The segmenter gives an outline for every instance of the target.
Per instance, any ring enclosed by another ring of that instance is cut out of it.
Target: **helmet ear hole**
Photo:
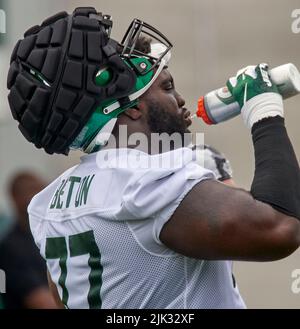
[[[104,69],[99,70],[96,75],[95,82],[97,86],[105,87],[106,86],[112,81],[113,75],[112,70],[109,68],[102,68]]]

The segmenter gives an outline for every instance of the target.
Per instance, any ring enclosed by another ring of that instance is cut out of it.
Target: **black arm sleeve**
[[[269,204],[277,210],[287,215],[295,217],[300,220],[300,174],[298,162],[285,127],[283,117],[275,117],[264,119],[254,124],[252,130],[252,134],[255,156],[255,173],[251,188],[251,193],[255,199]]]

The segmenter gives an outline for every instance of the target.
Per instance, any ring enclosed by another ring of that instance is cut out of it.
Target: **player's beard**
[[[174,114],[167,111],[161,106],[159,102],[153,100],[148,103],[149,108],[147,121],[151,132],[154,133],[166,133],[170,135],[174,133],[179,133],[183,138],[185,133],[191,132],[187,129],[187,125],[183,115]]]
[[[180,139],[176,139],[177,143],[160,143],[159,148],[159,153],[166,152],[179,147],[184,147],[188,146],[191,142],[191,132],[187,128],[188,126],[184,117],[184,112],[181,116],[177,113],[171,113],[163,108],[158,101],[153,100],[148,103],[149,107],[147,120],[151,133],[162,134],[161,137],[162,140],[166,140],[170,137],[175,133],[179,134]],[[166,133],[168,137],[165,136]]]

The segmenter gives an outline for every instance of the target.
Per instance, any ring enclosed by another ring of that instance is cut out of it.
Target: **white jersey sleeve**
[[[153,236],[156,242],[160,243],[159,237],[161,229],[170,218],[186,195],[195,185],[201,181],[214,178],[213,172],[208,171],[194,163],[191,163],[180,169],[171,170],[165,173],[162,177],[159,173],[153,174],[150,172],[144,175],[142,178],[135,182],[126,189],[123,199],[124,200],[123,207],[130,213],[132,218],[139,220],[149,218],[155,218],[153,232]],[[116,215],[118,216],[123,212],[122,212]]]
[[[177,207],[172,204],[174,203],[178,205],[184,196],[194,185],[203,180],[210,179],[215,179],[213,172],[200,166],[194,161],[191,149],[185,148],[173,152],[174,159],[170,162],[169,158],[171,152],[158,155],[157,158],[165,165],[160,167],[157,162],[153,160],[157,165],[152,165],[148,168],[141,168],[133,175],[126,185],[123,191],[121,207],[120,212],[115,214],[116,219],[124,219],[123,211],[130,214],[131,219],[140,219],[152,217],[156,217],[157,213],[172,205],[173,213]],[[150,159],[155,159],[153,155]]]
[[[115,215],[116,220],[128,220],[129,217],[128,225],[138,241],[147,251],[166,254],[167,248],[163,246],[159,238],[162,229],[164,225],[171,217],[188,192],[197,184],[202,181],[209,179],[216,179],[213,172],[202,167],[195,161],[195,156],[190,149],[180,149],[171,153],[161,154],[157,156],[161,159],[161,163],[168,164],[161,167],[159,167],[152,164],[151,168],[140,169],[130,180],[123,191],[121,207]],[[177,156],[181,162],[176,161]],[[175,158],[170,161],[170,156]],[[173,253],[169,249],[168,253]],[[155,244],[162,245],[159,247]]]

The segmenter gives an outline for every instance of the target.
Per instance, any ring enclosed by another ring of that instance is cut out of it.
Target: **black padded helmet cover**
[[[136,77],[134,73],[124,62],[117,53],[117,43],[108,36],[108,26],[111,22],[91,7],[76,8],[72,15],[62,12],[50,17],[39,26],[35,26],[26,31],[23,40],[19,40],[15,47],[11,57],[10,67],[7,80],[7,86],[10,91],[8,97],[9,103],[13,117],[19,122],[19,128],[23,135],[38,148],[44,148],[47,153],[68,154],[69,146],[79,133],[99,104],[107,100],[124,98],[131,92],[135,85]],[[96,86],[95,81],[96,72],[103,67],[109,67],[113,73],[113,77],[110,83],[104,87]]]

